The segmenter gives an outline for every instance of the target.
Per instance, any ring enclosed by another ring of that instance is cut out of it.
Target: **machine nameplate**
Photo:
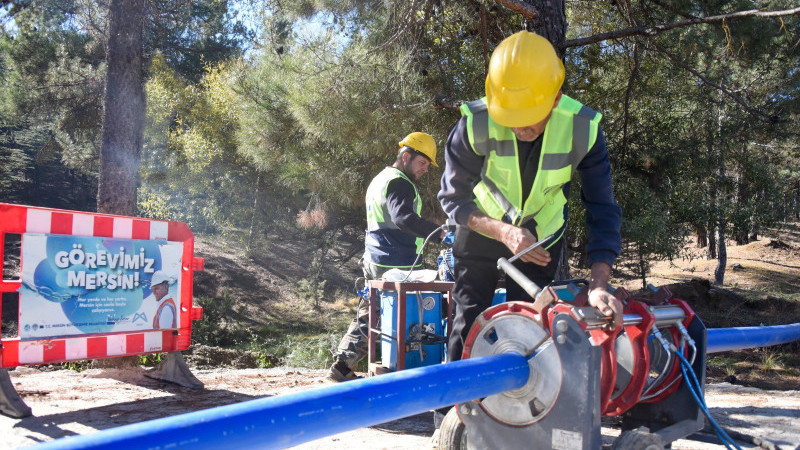
[[[583,448],[582,437],[580,433],[578,432],[571,431],[554,428],[552,434],[552,450],[570,450]]]

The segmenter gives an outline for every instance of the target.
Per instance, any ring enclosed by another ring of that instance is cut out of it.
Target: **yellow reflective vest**
[[[421,215],[422,202],[416,186],[401,170],[390,166],[381,171],[372,181],[368,187],[365,200],[366,204],[367,232],[373,232],[379,230],[401,230],[393,221],[388,206],[387,195],[386,195],[389,183],[396,178],[402,178],[408,181],[414,187],[415,197],[413,203],[413,208],[417,215]],[[422,247],[424,240],[421,236],[414,239],[415,255],[421,253]],[[410,267],[410,264],[401,264],[395,265],[379,264],[371,258],[367,259],[374,264],[386,267]],[[402,249],[395,249],[399,252]],[[367,257],[371,256],[367,253]]]
[[[498,220],[505,219],[518,227],[532,219],[536,221],[536,236],[540,239],[560,231],[564,224],[564,208],[567,202],[562,187],[571,180],[573,172],[595,143],[601,115],[566,95],[562,95],[560,102],[553,110],[544,132],[538,170],[530,192],[524,204],[516,138],[511,129],[494,122],[488,113],[485,98],[460,105],[461,112],[467,119],[467,131],[470,146],[476,154],[485,157],[481,173],[481,179],[473,190],[478,208],[487,215]],[[550,246],[558,241],[559,236],[551,241]]]

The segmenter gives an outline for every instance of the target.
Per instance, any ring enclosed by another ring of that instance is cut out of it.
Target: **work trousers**
[[[353,371],[361,360],[367,356],[368,347],[369,313],[369,303],[360,299],[356,318],[352,320],[345,335],[342,338],[338,346],[334,362],[342,362]],[[378,279],[387,271],[392,268],[373,265],[365,261],[363,265],[364,276],[367,280]]]
[[[497,258],[480,255],[473,251],[460,251],[458,243],[454,248],[455,266],[455,280],[452,295],[455,306],[455,316],[453,322],[453,329],[448,341],[447,358],[449,362],[461,359],[465,341],[471,327],[479,315],[491,305],[495,289],[502,273],[497,267]],[[556,272],[563,239],[561,239],[548,249],[552,259],[547,266],[539,266],[532,263],[524,263],[518,260],[513,265],[541,288],[552,282]],[[534,301],[531,297],[515,282],[510,277],[506,277],[506,301]],[[507,257],[511,255],[509,251],[507,255],[500,255]]]

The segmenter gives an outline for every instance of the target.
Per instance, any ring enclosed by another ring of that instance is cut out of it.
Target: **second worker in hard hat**
[[[385,168],[371,181],[366,194],[366,206],[367,228],[365,238],[364,271],[366,279],[376,279],[392,268],[411,269],[421,251],[424,239],[432,235],[430,242],[441,242],[442,233],[434,233],[440,226],[421,217],[421,199],[415,182],[427,172],[431,164],[438,168],[436,161],[436,145],[432,136],[422,132],[413,132],[400,141],[397,156],[392,165]],[[354,370],[358,362],[367,355],[368,309],[365,305],[359,308],[358,318],[352,321],[346,335],[342,338],[329,376],[336,381],[344,381],[355,377]]]
[[[445,147],[446,166],[438,196],[444,210],[458,225],[453,250],[455,258],[453,298],[455,302],[455,318],[447,350],[449,361],[460,359],[469,329],[479,314],[490,305],[500,274],[496,266],[497,259],[518,253],[540,239],[553,235],[545,244],[517,260],[514,265],[541,287],[551,282],[555,276],[568,214],[567,204],[573,173],[580,177],[588,231],[587,253],[591,270],[589,301],[618,324],[622,321],[622,304],[605,290],[612,266],[620,251],[621,210],[613,196],[609,158],[600,124],[601,115],[561,92],[565,69],[550,42],[535,33],[521,31],[503,40],[492,54],[485,86],[486,97],[461,105],[462,117],[451,132]],[[512,279],[506,279],[507,300],[531,300]]]

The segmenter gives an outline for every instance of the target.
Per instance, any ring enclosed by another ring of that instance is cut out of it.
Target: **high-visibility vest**
[[[177,309],[174,302],[172,298],[167,298],[161,302],[154,316],[153,321],[153,328],[158,329],[177,328]],[[172,315],[171,326],[167,327],[161,327],[160,323],[162,312],[167,309]]]
[[[386,194],[389,183],[396,178],[402,178],[408,181],[413,186],[415,194],[415,198],[413,202],[413,207],[415,212],[420,216],[422,203],[419,193],[415,184],[400,170],[394,167],[387,167],[372,180],[367,190],[366,199],[367,231],[375,231],[385,229],[392,229],[399,230],[399,228],[394,222],[389,211]],[[424,239],[418,236],[415,241],[415,251],[418,255],[421,252]]]
[[[487,215],[498,220],[507,219],[510,223],[519,226],[533,219],[536,223],[536,236],[540,239],[557,232],[564,226],[564,210],[567,200],[563,193],[562,187],[571,180],[573,172],[594,144],[602,115],[563,94],[558,105],[553,111],[544,132],[538,170],[530,192],[524,204],[516,138],[512,130],[493,121],[488,113],[485,98],[463,104],[460,108],[463,116],[467,116],[467,127],[469,143],[476,154],[485,157],[481,174],[481,180],[473,189],[478,208]],[[561,235],[551,241],[550,246],[559,240]]]

